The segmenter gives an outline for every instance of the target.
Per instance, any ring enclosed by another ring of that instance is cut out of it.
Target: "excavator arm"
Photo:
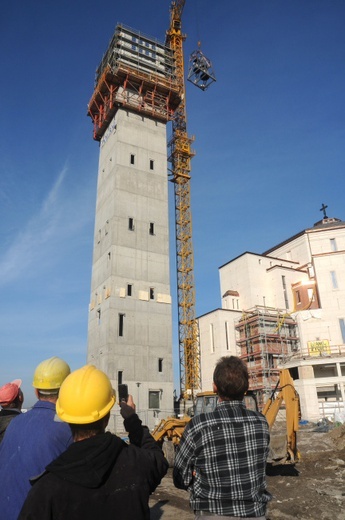
[[[298,394],[294,386],[293,380],[288,369],[281,369],[280,376],[276,387],[273,391],[271,396],[266,403],[262,411],[266,418],[271,431],[275,423],[278,413],[284,402],[286,413],[286,431],[285,444],[283,451],[286,455],[286,461],[292,463],[296,462],[301,458],[297,446],[297,432],[299,427],[300,413],[300,403]],[[273,455],[272,459],[279,459],[278,455]],[[276,395],[277,390],[278,394]]]

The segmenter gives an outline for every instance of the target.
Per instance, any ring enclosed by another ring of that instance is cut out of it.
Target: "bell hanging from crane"
[[[191,53],[189,61],[189,68],[187,80],[189,81],[204,91],[210,86],[210,84],[216,81],[215,75],[212,68],[212,64],[210,60],[203,54],[200,48],[200,41],[198,44],[199,48]]]

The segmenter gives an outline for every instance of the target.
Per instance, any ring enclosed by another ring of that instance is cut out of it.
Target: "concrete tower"
[[[87,110],[94,123],[94,138],[100,142],[100,148],[88,336],[88,360],[107,373],[116,389],[119,383],[126,383],[136,403],[139,415],[150,428],[162,417],[172,413],[173,406],[172,335],[172,316],[169,269],[169,241],[166,125],[179,103],[178,90],[174,77],[174,60],[171,50],[154,39],[119,24],[96,73],[96,86]],[[119,429],[121,424],[115,410],[110,426],[114,430]]]

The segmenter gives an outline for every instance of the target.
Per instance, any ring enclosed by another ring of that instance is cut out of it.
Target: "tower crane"
[[[195,391],[200,390],[200,356],[198,330],[195,314],[194,254],[193,256],[191,205],[190,199],[191,159],[195,154],[191,147],[194,138],[187,135],[186,97],[184,75],[184,66],[183,43],[186,37],[182,34],[181,23],[185,0],[176,0],[171,3],[170,16],[170,26],[166,34],[166,43],[174,52],[176,81],[178,85],[181,101],[174,113],[172,120],[172,136],[169,142],[169,160],[171,164],[171,180],[174,184],[176,248],[177,280],[178,313],[179,325],[179,347],[180,383],[181,397],[193,399]],[[200,49],[191,55],[188,80],[204,91],[215,79],[211,63],[202,53]]]
[[[194,139],[187,134],[187,123],[184,69],[183,42],[186,37],[181,32],[181,21],[185,0],[172,1],[170,15],[170,26],[166,34],[166,44],[174,51],[176,72],[176,79],[179,86],[181,102],[177,108],[172,119],[172,136],[169,142],[169,160],[171,164],[171,180],[174,184],[175,212],[176,253],[179,336],[180,388],[182,398],[193,397],[194,392],[200,388],[200,355],[197,324],[195,316],[194,254],[193,256],[191,205],[190,198],[191,158],[195,155],[190,146]]]

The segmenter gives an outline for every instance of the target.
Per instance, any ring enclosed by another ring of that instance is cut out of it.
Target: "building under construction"
[[[88,359],[107,372],[115,386],[126,382],[145,416],[145,423],[152,427],[160,417],[160,413],[171,414],[173,405],[172,376],[172,326],[169,274],[169,242],[167,160],[171,163],[170,179],[174,186],[180,388],[180,396],[190,398],[200,387],[200,355],[195,307],[194,264],[190,191],[190,178],[193,139],[187,133],[186,97],[184,74],[183,34],[181,21],[185,0],[172,0],[170,10],[170,25],[166,33],[165,43],[123,25],[119,24],[96,72],[95,89],[87,109],[94,125],[93,138],[100,142],[100,150],[88,338]],[[216,80],[211,62],[203,55],[200,47],[191,55],[188,80],[204,91]],[[167,148],[166,125],[171,120],[171,136]]]
[[[97,141],[102,139],[115,113],[121,108],[127,108],[143,116],[150,116],[155,120],[165,123],[170,120],[180,101],[178,84],[175,73],[175,61],[172,49],[156,39],[134,30],[124,25],[119,24],[96,72],[95,89],[88,107],[88,112],[94,122],[94,137]]]
[[[106,372],[115,388],[122,383],[127,383],[142,418],[151,428],[161,415],[171,414],[173,409],[172,318],[169,261],[169,240],[166,124],[180,103],[180,93],[175,75],[175,60],[171,48],[158,40],[119,24],[96,72],[95,89],[88,106],[88,113],[93,122],[93,136],[100,144],[92,274],[88,332],[88,360]],[[109,427],[116,430],[115,415]]]
[[[241,317],[235,326],[236,336],[236,344],[241,358],[247,363],[250,379],[250,389],[255,391],[260,409],[267,400],[279,380],[279,369],[292,353],[299,351],[299,342],[297,325],[294,319],[284,311],[272,308],[257,306],[243,312]]]

